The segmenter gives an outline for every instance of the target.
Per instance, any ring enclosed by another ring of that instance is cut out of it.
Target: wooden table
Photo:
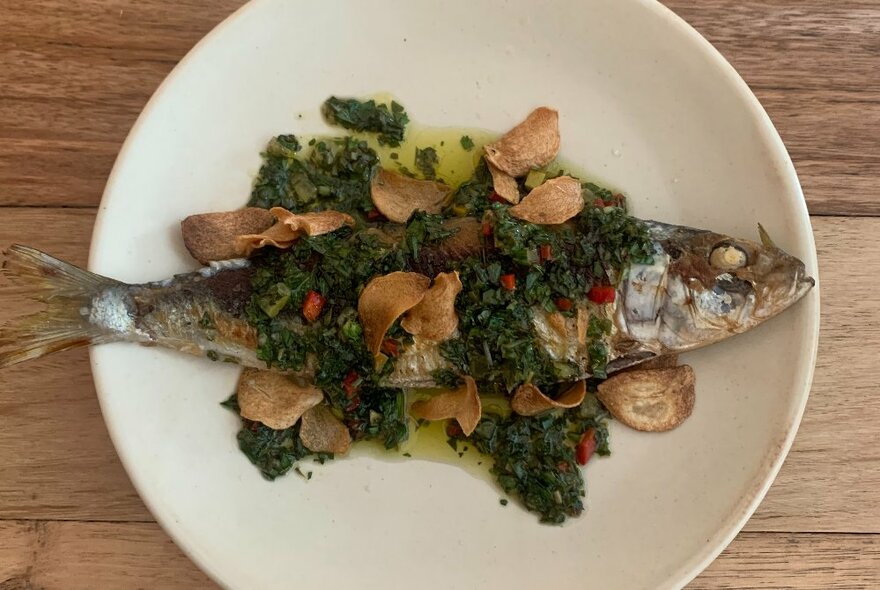
[[[781,132],[797,166],[813,218],[823,280],[822,335],[813,393],[793,450],[763,504],[729,548],[692,584],[692,588],[880,588],[880,259],[880,0],[667,0],[667,4],[712,41],[749,82]],[[97,205],[119,146],[152,91],[193,44],[242,2],[238,0],[0,0],[0,239],[0,247],[19,240],[84,264]],[[213,584],[191,564],[154,522],[124,474],[101,420],[84,349],[0,372],[0,589],[213,588]],[[14,300],[4,299],[0,320],[19,314]]]

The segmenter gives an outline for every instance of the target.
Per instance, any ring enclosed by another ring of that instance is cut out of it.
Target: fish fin
[[[769,234],[763,226],[758,222],[758,231],[760,239],[762,243],[765,247],[772,248],[776,248],[777,246],[770,237]]]
[[[0,271],[13,285],[11,291],[17,295],[45,303],[44,309],[0,326],[0,368],[41,357],[51,353],[96,343],[112,341],[115,337],[89,322],[88,312],[93,298],[104,289],[122,284],[117,281],[94,274],[52,257],[38,250],[20,245],[13,245],[6,253]]]

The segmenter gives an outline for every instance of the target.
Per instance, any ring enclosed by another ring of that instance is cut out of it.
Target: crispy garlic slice
[[[367,347],[374,357],[378,354],[386,332],[403,313],[413,308],[423,300],[431,282],[429,278],[418,273],[398,271],[373,278],[367,283],[358,300],[358,314],[362,323]]]
[[[415,179],[383,169],[379,169],[371,184],[371,196],[373,203],[379,211],[392,222],[405,223],[415,211],[422,211],[435,214],[440,213],[452,190],[449,186],[435,181]]]
[[[239,255],[250,256],[255,250],[268,246],[279,248],[289,248],[302,236],[315,236],[333,232],[345,226],[351,227],[355,225],[354,219],[348,214],[330,210],[298,214],[293,213],[283,208],[275,207],[269,211],[276,218],[276,223],[261,233],[236,236],[235,244]]]
[[[691,367],[685,365],[671,368],[633,370],[616,374],[599,385],[597,396],[615,418],[628,426],[637,430],[652,432],[668,431],[680,425],[692,412],[695,401],[695,384],[694,373]]]
[[[235,258],[240,256],[236,243],[237,236],[260,233],[270,228],[274,221],[273,215],[265,209],[254,207],[247,207],[236,211],[208,213],[189,216],[181,222],[181,229],[184,245],[192,256],[202,264]]]
[[[554,409],[567,409],[576,407],[582,403],[586,395],[586,381],[578,381],[572,385],[555,400],[542,393],[539,388],[532,384],[524,384],[518,387],[511,401],[511,407],[517,414],[525,416],[533,416]]]
[[[311,408],[302,415],[299,435],[304,446],[314,452],[324,452],[338,454],[344,454],[349,450],[352,440],[348,428],[333,413],[327,405],[321,404]]]
[[[536,224],[547,225],[561,224],[579,214],[585,206],[580,181],[567,175],[548,180],[531,191],[516,205],[510,208],[510,214],[514,217]]]
[[[556,110],[546,107],[539,107],[530,113],[525,120],[509,131],[497,141],[485,147],[486,160],[498,169],[515,178],[526,175],[531,169],[546,166],[556,157],[560,147],[559,116]]]
[[[323,394],[321,390],[311,385],[302,385],[282,374],[270,371],[245,368],[239,380],[237,393],[241,416],[250,420],[260,422],[273,429],[281,430],[294,425],[306,411],[320,404],[323,399]]]
[[[456,298],[463,288],[457,271],[446,273],[441,273],[436,276],[432,286],[426,291],[422,300],[414,307],[408,311],[401,321],[401,327],[414,336],[419,336],[425,339],[439,342],[448,339],[457,329],[459,320],[455,307]]]
[[[457,389],[440,393],[426,400],[421,400],[413,403],[411,409],[412,416],[429,420],[455,419],[466,436],[471,435],[480,421],[482,408],[481,402],[474,379],[469,376],[463,376],[464,384]]]

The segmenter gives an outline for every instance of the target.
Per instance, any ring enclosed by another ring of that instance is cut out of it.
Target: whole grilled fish
[[[613,320],[613,329],[608,337],[609,373],[651,358],[695,349],[741,333],[782,312],[804,296],[814,284],[802,262],[774,246],[762,231],[762,243],[735,239],[709,231],[645,221],[654,247],[653,264],[629,266],[619,278],[615,302],[598,307],[588,302],[576,302],[578,317],[569,318],[535,309],[533,321],[538,345],[545,347],[552,358],[572,361],[588,376],[588,355],[583,334],[583,314],[600,313]],[[32,297],[47,304],[44,310],[0,329],[0,368],[82,345],[124,341],[164,347],[256,368],[268,368],[257,356],[258,333],[245,319],[245,307],[250,299],[254,269],[247,259],[220,262],[161,282],[131,285],[85,271],[32,248],[16,245],[8,250],[2,273],[21,283]],[[432,371],[448,366],[436,343],[416,340],[402,349],[385,386],[412,387],[433,385]],[[474,253],[481,247],[477,220],[458,220],[459,232],[442,245],[423,249],[414,268],[432,277],[440,266]]]

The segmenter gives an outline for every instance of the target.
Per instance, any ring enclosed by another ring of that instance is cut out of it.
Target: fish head
[[[808,275],[803,262],[774,245],[761,227],[761,242],[739,239],[709,231],[662,224],[652,224],[650,228],[656,242],[663,269],[662,294],[655,303],[656,335],[661,347],[670,352],[694,349],[748,330],[780,313],[802,298],[815,284],[814,279]]]

